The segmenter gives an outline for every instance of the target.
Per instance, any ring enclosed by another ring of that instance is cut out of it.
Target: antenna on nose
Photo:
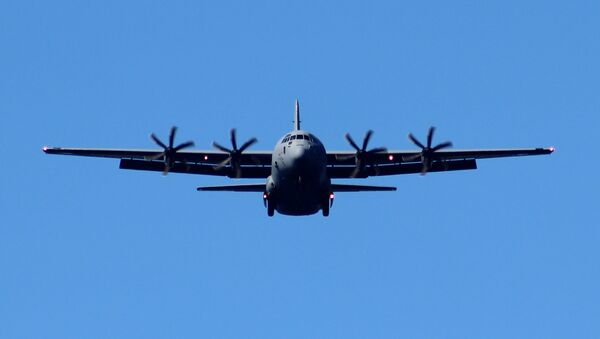
[[[300,100],[296,99],[295,106],[295,110],[294,125],[294,129],[296,130],[300,130],[300,110],[299,101]]]

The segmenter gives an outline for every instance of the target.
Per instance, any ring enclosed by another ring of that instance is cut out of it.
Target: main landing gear
[[[263,202],[264,204],[267,209],[267,213],[269,217],[270,217],[274,216],[275,206],[275,204],[273,200],[270,196],[268,192],[265,192],[263,195]]]
[[[334,198],[334,193],[330,193],[326,199],[324,201],[322,205],[322,213],[324,217],[325,217],[329,216],[330,208],[333,204]]]

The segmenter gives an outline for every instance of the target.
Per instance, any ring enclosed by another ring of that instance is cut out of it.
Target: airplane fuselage
[[[279,214],[292,215],[308,215],[316,213],[323,208],[324,214],[328,213],[330,201],[330,189],[331,181],[327,174],[327,161],[325,148],[319,139],[304,130],[295,130],[285,135],[277,142],[273,153],[271,174],[267,179],[265,198],[270,214],[276,209]]]

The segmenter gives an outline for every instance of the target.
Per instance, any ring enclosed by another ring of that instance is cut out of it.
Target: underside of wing
[[[260,184],[249,184],[229,185],[217,186],[197,187],[197,191],[221,191],[244,192],[265,192],[266,188],[266,183]]]
[[[350,151],[332,152],[327,153],[328,165],[328,172],[331,178],[365,178],[371,176],[392,175],[416,173],[466,170],[477,169],[476,159],[528,156],[550,154],[554,152],[554,147],[549,148],[528,148],[494,149],[452,150],[441,150],[425,154],[421,151],[385,151],[369,154],[367,158],[358,158],[356,153]]]
[[[411,174],[422,173],[422,164],[413,162],[411,163],[399,163],[380,165],[374,165],[365,167],[365,169],[356,174],[355,166],[330,166],[327,170],[330,178],[365,178],[371,176],[383,176],[390,175]],[[427,172],[439,172],[465,170],[472,170],[477,168],[476,160],[470,160],[435,161],[434,160]]]
[[[344,184],[331,184],[331,190],[334,192],[350,192],[373,191],[396,191],[397,187],[383,186],[358,185]]]
[[[119,149],[97,148],[78,148],[44,147],[43,151],[48,154],[111,158],[121,159],[119,168],[126,169],[165,172],[167,162],[168,164],[168,172],[235,177],[240,178],[266,178],[270,173],[272,151],[249,151],[239,155],[236,159],[236,171],[229,160],[229,154],[217,151],[207,150],[179,151],[166,158],[163,150],[157,149]]]
[[[174,173],[181,173],[202,175],[225,176],[239,178],[267,178],[271,172],[271,166],[241,166],[239,172],[234,173],[229,166],[219,168],[212,164],[200,163],[176,162],[169,167],[169,172]],[[138,170],[149,171],[164,172],[165,164],[159,161],[151,161],[137,160],[121,159],[119,167],[121,169]]]

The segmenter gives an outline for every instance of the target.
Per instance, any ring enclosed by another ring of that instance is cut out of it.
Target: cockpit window
[[[285,143],[290,142],[293,140],[306,140],[314,143],[318,143],[318,139],[317,139],[313,136],[310,134],[302,134],[292,135],[288,134],[282,139],[282,143]]]

